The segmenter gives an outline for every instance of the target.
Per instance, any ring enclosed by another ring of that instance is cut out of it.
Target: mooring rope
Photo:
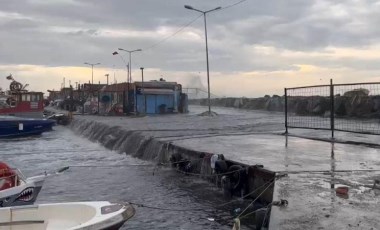
[[[233,174],[233,173],[245,170],[247,169],[242,168],[244,169],[240,169],[224,173],[215,174],[207,175],[208,174],[195,173],[185,172],[181,170],[177,169],[175,170],[183,174],[187,175],[203,177],[213,177],[226,175]]]
[[[351,170],[315,170],[308,170],[290,171],[278,171],[275,173],[293,174],[314,173],[316,174],[325,173],[344,173],[349,172],[347,173],[354,172],[380,172],[380,169],[353,169]]]
[[[170,165],[182,163],[191,162],[204,160],[204,158],[196,158],[198,159],[189,160],[187,159],[174,162],[162,163],[158,163],[157,166],[161,165],[165,166],[166,165]]]
[[[244,199],[248,197],[256,192],[260,189],[262,188],[273,181],[269,181],[265,183],[260,186],[251,192],[243,196],[242,199]],[[220,205],[217,206],[220,207],[233,203],[239,201],[237,200],[231,200],[231,201],[224,203]]]
[[[197,211],[195,212],[201,211],[205,211],[205,210],[201,208],[185,209],[177,209],[165,208],[153,206],[148,205],[139,203],[131,202],[127,202],[138,207],[146,208],[151,209],[161,210],[166,211],[172,211],[176,212],[174,211],[183,212],[188,212]]]
[[[236,217],[238,218],[246,212],[244,211],[247,211],[249,207],[253,205],[254,203],[255,202],[263,195],[266,190],[270,188],[275,181],[274,180],[258,195],[242,212]]]
[[[130,167],[128,166],[137,167],[151,167],[154,165],[150,164],[125,164],[121,165],[70,165],[67,167],[78,168],[84,168],[89,167],[87,168],[93,167],[104,168],[121,167]]]
[[[260,208],[258,209],[248,213],[245,215],[237,218],[242,219],[243,219],[257,212],[264,210],[266,210],[270,205],[267,206],[262,208]]]

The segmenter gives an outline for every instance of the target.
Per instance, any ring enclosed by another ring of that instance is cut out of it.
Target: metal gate
[[[285,126],[287,134],[289,128],[317,129],[322,130],[330,130],[333,138],[334,136],[334,131],[339,131],[380,135],[380,82],[366,83],[344,84],[333,84],[331,80],[330,85],[320,85],[303,87],[289,88],[285,88]]]

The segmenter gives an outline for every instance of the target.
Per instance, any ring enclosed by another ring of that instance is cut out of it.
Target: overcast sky
[[[106,79],[105,74],[109,72],[111,81],[125,81],[127,73],[121,58],[111,54],[119,47],[132,50],[140,48],[144,51],[132,54],[133,81],[141,78],[139,67],[145,67],[144,77],[148,80],[162,78],[172,81],[177,81],[185,86],[201,87],[206,85],[206,67],[203,17],[199,17],[196,21],[175,35],[171,36],[181,28],[199,16],[198,12],[188,10],[184,8],[185,3],[195,8],[206,10],[220,6],[225,7],[240,1],[237,0],[58,0],[0,0],[0,87],[7,88],[9,82],[4,78],[11,73],[18,81],[30,84],[29,90],[59,89],[65,76],[66,83],[87,82],[91,79],[91,69],[83,62],[102,63],[94,69],[94,81],[104,83]],[[328,83],[331,78],[337,83],[380,81],[380,1],[370,0],[350,0],[344,1],[330,0],[247,0],[238,5],[208,14],[207,19],[209,47],[211,90],[214,94],[222,96],[244,96],[253,97],[268,94],[283,94],[283,88],[297,86]],[[123,53],[125,60],[129,57]]]

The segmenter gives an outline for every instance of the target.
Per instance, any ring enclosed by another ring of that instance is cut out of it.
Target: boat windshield
[[[0,109],[3,108],[9,108],[10,106],[7,102],[7,97],[4,97],[0,96]]]

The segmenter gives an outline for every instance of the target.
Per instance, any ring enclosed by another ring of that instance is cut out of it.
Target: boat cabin
[[[13,80],[10,86],[10,90],[7,91],[0,94],[0,115],[6,115],[26,117],[42,117],[44,108],[44,100],[42,92],[32,92],[25,89],[26,86],[23,86],[21,83],[17,82],[11,78],[6,79]]]

